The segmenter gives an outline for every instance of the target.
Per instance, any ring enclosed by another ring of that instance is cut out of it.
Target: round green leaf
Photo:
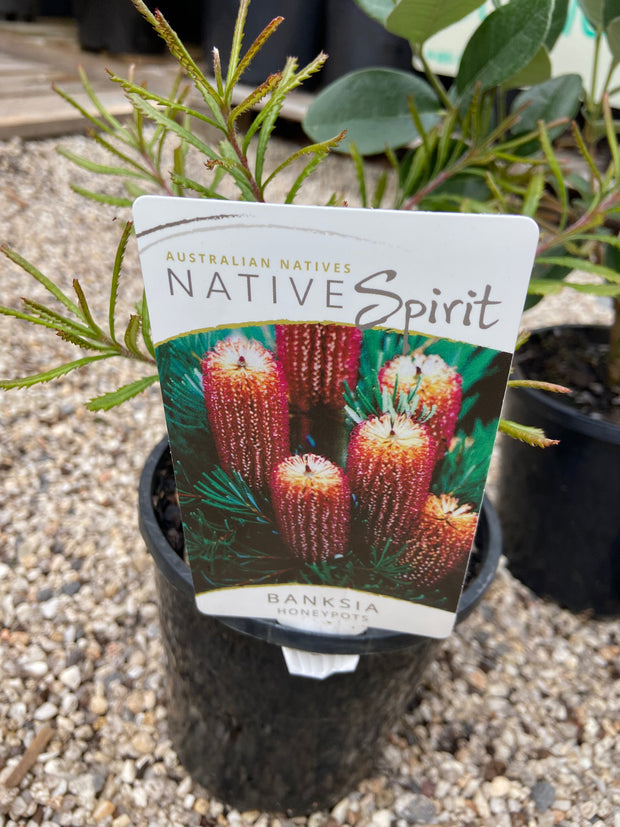
[[[607,39],[608,45],[613,57],[616,61],[620,61],[620,0],[605,0],[603,11],[603,25]]]
[[[484,0],[400,0],[392,10],[387,19],[387,29],[415,44],[422,44],[432,36],[458,21],[483,4]]]
[[[587,20],[594,29],[598,30],[603,28],[603,16],[604,0],[577,0],[578,4]]]
[[[517,89],[530,86],[541,83],[550,78],[551,74],[551,63],[548,51],[545,46],[542,45],[532,60],[514,76],[506,81],[503,85],[505,89]]]
[[[521,115],[519,123],[512,130],[513,134],[518,135],[536,130],[538,121],[542,120],[547,123],[557,119],[564,118],[572,119],[578,113],[583,92],[581,75],[569,74],[553,78],[520,93],[515,99],[511,108],[513,112],[526,106]],[[565,127],[558,127],[550,132],[551,138],[564,131]]]
[[[568,14],[569,0],[555,0],[550,26],[546,36],[545,45],[548,51],[552,50],[563,30],[566,23]]]
[[[612,22],[620,16],[620,0],[604,0],[602,19],[603,28],[607,29]]]
[[[613,57],[616,61],[620,61],[620,17],[610,21],[606,28],[607,42]]]
[[[344,76],[318,94],[308,110],[303,122],[304,131],[315,142],[326,140],[346,129],[347,137],[337,149],[347,152],[349,143],[354,142],[362,155],[382,153],[388,147],[393,149],[404,146],[418,136],[409,109],[408,100],[413,98],[425,128],[429,128],[438,120],[440,105],[434,93],[428,84],[412,73],[383,68],[357,70]]]
[[[457,91],[463,98],[472,94],[479,82],[483,91],[500,85],[523,69],[534,57],[544,42],[550,25],[553,0],[512,0],[507,4],[500,7],[485,19],[469,40],[462,56],[456,80]]]
[[[370,17],[385,26],[388,16],[394,8],[394,4],[395,0],[355,0],[356,4]]]

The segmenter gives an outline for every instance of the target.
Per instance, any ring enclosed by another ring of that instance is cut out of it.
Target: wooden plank
[[[5,111],[0,119],[0,139],[4,140],[16,136],[26,139],[52,137],[86,131],[91,125],[79,112],[56,94],[35,95],[13,101],[9,111]],[[121,92],[113,91],[100,93],[101,101],[115,117],[124,117],[131,114],[132,108]],[[90,111],[95,110],[84,94],[75,97]]]
[[[26,139],[52,137],[83,131],[90,126],[81,115],[54,92],[51,85],[57,85],[84,104],[88,111],[95,111],[79,84],[78,65],[83,66],[96,93],[116,117],[124,117],[132,112],[120,87],[109,80],[107,70],[124,77],[130,73],[132,64],[135,79],[159,94],[167,94],[179,69],[171,56],[91,54],[80,50],[74,21],[23,23],[0,22],[0,141],[17,136]],[[312,94],[296,91],[290,95],[282,111],[282,118],[301,122],[312,98]],[[250,87],[241,86],[236,90],[235,103],[239,102],[251,91]],[[192,106],[204,106],[203,101],[192,98]],[[195,56],[200,64],[203,57]]]

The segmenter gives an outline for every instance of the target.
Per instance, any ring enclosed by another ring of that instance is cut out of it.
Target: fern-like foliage
[[[232,517],[241,525],[250,524],[272,524],[272,518],[269,513],[270,509],[268,501],[260,497],[253,492],[238,472],[227,474],[221,467],[216,467],[209,473],[205,473],[196,484],[196,491],[202,502],[209,508],[221,510]]]
[[[41,373],[17,378],[0,380],[0,389],[24,388],[53,380],[75,370],[112,357],[125,357],[154,367],[155,361],[144,296],[127,322],[122,337],[118,336],[116,328],[117,297],[122,264],[128,241],[132,233],[132,225],[129,221],[124,227],[117,250],[112,270],[108,317],[105,324],[101,325],[95,320],[82,285],[78,279],[73,280],[75,301],[32,264],[5,245],[0,248],[1,252],[45,288],[52,298],[52,303],[60,306],[61,310],[27,298],[23,298],[23,310],[0,305],[0,314],[49,329],[81,350],[86,351],[88,355],[53,367]],[[91,411],[107,410],[132,398],[157,381],[157,373],[153,372],[112,392],[93,399],[86,405]]]
[[[126,196],[111,196],[105,192],[74,187],[80,193],[102,203],[130,206],[138,195],[150,192],[221,199],[220,187],[224,178],[233,179],[240,200],[265,201],[267,187],[292,166],[300,168],[284,196],[284,203],[293,203],[304,182],[344,136],[340,135],[299,148],[272,170],[268,172],[268,152],[270,139],[288,95],[321,69],[328,56],[322,53],[304,67],[299,67],[295,58],[288,58],[284,66],[236,103],[235,91],[244,72],[284,19],[280,18],[270,22],[246,51],[242,52],[243,33],[249,0],[242,0],[234,32],[227,75],[223,78],[217,48],[213,54],[213,80],[209,80],[159,10],[152,13],[142,0],[133,0],[135,6],[165,42],[180,70],[169,93],[157,94],[135,80],[132,72],[127,79],[111,73],[111,81],[121,86],[132,107],[132,118],[125,123],[112,116],[94,91],[86,73],[81,72],[82,83],[96,113],[89,112],[72,96],[57,87],[57,92],[91,123],[91,136],[109,158],[109,163],[98,163],[60,148],[60,153],[82,168],[122,183]],[[215,175],[196,181],[187,173],[189,153],[195,153]],[[199,133],[206,127],[219,133],[218,139],[203,139]],[[178,142],[171,158],[167,148],[170,138]],[[244,132],[239,126],[242,119],[251,119]],[[251,143],[256,151],[250,153]]]

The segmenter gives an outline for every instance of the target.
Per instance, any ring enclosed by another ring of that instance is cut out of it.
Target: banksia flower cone
[[[361,517],[367,521],[366,541],[379,549],[391,538],[391,547],[400,546],[411,537],[415,521],[428,495],[436,454],[435,441],[427,426],[406,414],[395,416],[385,414],[364,421],[357,425],[351,435],[348,448],[347,473],[352,492],[358,500]]]
[[[282,540],[294,555],[308,562],[318,562],[345,552],[348,544],[350,516],[350,493],[348,483],[341,469],[325,458],[314,454],[305,454],[298,456],[290,456],[278,464],[272,473],[271,484],[272,501],[278,527]]]
[[[451,367],[438,355],[426,355],[420,352],[396,357],[384,365],[379,374],[379,385],[392,393],[397,384],[399,394],[407,394],[418,384],[418,399],[429,408],[435,405],[435,412],[427,423],[437,442],[438,457],[443,456],[453,438],[462,398],[462,379],[459,373]]]
[[[423,589],[432,588],[445,577],[465,565],[474,540],[478,516],[468,504],[460,505],[455,497],[443,494],[439,497],[430,494],[423,508],[416,526],[414,535],[400,558],[400,562],[411,567],[411,572],[407,574],[407,578]]]
[[[228,472],[237,471],[254,491],[267,492],[272,467],[290,453],[286,382],[281,369],[270,352],[256,341],[239,338],[230,338],[217,343],[215,347],[206,353],[202,361],[203,389],[208,418],[220,465]]]
[[[276,325],[276,350],[287,379],[291,404],[301,411],[308,411],[319,404],[334,408],[344,408],[343,393],[345,380],[352,388],[357,382],[362,336],[361,331],[349,325],[316,324],[303,324]]]

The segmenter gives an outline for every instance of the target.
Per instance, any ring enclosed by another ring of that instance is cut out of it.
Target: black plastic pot
[[[87,51],[106,51],[112,53],[159,53],[164,51],[166,45],[135,8],[129,0],[75,0],[75,14],[78,26],[78,39],[81,48]],[[156,4],[171,25],[186,43],[195,43],[200,41],[202,5],[194,0],[162,0]]]
[[[523,388],[510,388],[502,414],[508,419],[542,428],[549,437],[560,440],[559,445],[543,450],[534,449],[514,440],[504,438],[498,477],[497,507],[502,525],[505,553],[511,573],[539,595],[551,599],[574,612],[588,611],[597,616],[620,615],[620,427],[584,415],[570,407],[556,395]],[[607,328],[590,328],[591,334],[603,341],[608,334]],[[527,344],[536,344],[536,331]]]
[[[406,40],[389,32],[380,24],[368,16],[355,4],[354,0],[326,0],[324,48],[329,57],[321,73],[321,82],[324,86],[336,80],[345,74],[359,69],[378,66],[412,71],[412,54],[410,46]]]
[[[0,0],[0,19],[19,20],[32,20],[38,12],[38,6],[36,0]]]
[[[52,16],[69,17],[73,16],[74,10],[74,0],[38,0],[38,15],[45,17]]]
[[[269,22],[280,15],[286,18],[261,49],[241,78],[242,83],[257,85],[265,81],[269,75],[282,69],[288,56],[296,57],[300,66],[304,66],[316,57],[323,47],[323,0],[314,0],[310,3],[305,0],[262,0],[250,4],[246,21],[243,50],[247,49]],[[238,0],[221,0],[206,4],[203,13],[203,46],[210,69],[213,46],[218,47],[223,70],[227,68],[231,43],[239,5]],[[303,84],[306,90],[316,85],[316,80],[310,79]]]
[[[169,733],[178,756],[194,779],[237,809],[257,809],[300,814],[331,807],[365,777],[371,774],[389,733],[410,704],[416,687],[441,641],[418,636],[372,631],[353,637],[323,635],[291,630],[269,621],[210,617],[197,612],[189,567],[170,547],[154,515],[153,500],[157,471],[169,454],[166,438],[150,454],[140,479],[139,512],[141,532],[155,563],[163,642],[167,653],[170,702],[168,712]],[[482,556],[478,570],[465,589],[459,605],[458,622],[468,615],[481,599],[493,579],[501,553],[501,535],[497,518],[488,501],[484,501],[477,540]],[[354,673],[333,675],[322,681],[290,675],[278,644],[321,653],[363,653]]]

